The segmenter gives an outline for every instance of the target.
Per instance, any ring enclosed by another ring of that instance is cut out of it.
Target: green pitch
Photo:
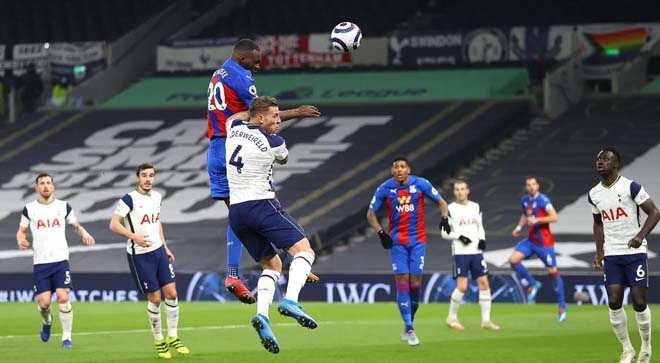
[[[191,351],[190,356],[182,357],[174,352],[172,361],[205,362],[355,362],[363,363],[410,362],[599,362],[619,360],[620,348],[609,324],[607,308],[603,306],[570,306],[568,318],[562,325],[555,322],[556,309],[554,305],[521,305],[493,304],[493,320],[503,328],[499,331],[485,331],[479,328],[480,317],[479,306],[475,304],[461,306],[460,317],[466,331],[452,331],[444,326],[447,304],[421,305],[415,324],[421,343],[418,347],[410,347],[398,338],[402,325],[395,304],[354,305],[311,303],[302,304],[319,323],[319,328],[312,331],[298,326],[293,320],[278,315],[275,306],[271,306],[271,321],[282,350],[277,356],[263,350],[249,322],[255,311],[254,305],[202,303],[182,303],[179,336]],[[74,303],[73,350],[61,349],[59,320],[55,314],[53,335],[48,343],[41,343],[39,336],[41,322],[35,304],[17,303],[0,303],[0,362],[158,362],[145,310],[147,303]],[[635,348],[639,350],[639,337],[631,307],[626,307],[630,332]],[[660,309],[653,307],[654,319],[660,319]],[[163,314],[163,327],[167,326]]]

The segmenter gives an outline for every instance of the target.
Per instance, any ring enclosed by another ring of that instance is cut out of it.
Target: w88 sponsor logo
[[[404,205],[399,205],[394,208],[400,213],[405,212],[412,212],[415,210],[415,206],[412,204],[402,204]]]

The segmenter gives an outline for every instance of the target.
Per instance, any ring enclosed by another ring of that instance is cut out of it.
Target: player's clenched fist
[[[381,243],[384,249],[391,249],[393,245],[393,241],[392,239],[385,231],[381,229],[378,233]]]

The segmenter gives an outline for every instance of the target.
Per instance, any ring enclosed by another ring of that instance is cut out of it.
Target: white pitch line
[[[123,334],[129,334],[146,333],[151,332],[151,329],[134,329],[130,330],[114,330],[85,332],[73,332],[73,336],[87,336],[100,335]],[[248,329],[246,328],[253,329],[249,324],[242,324],[240,325],[224,325],[208,326],[188,327],[178,328],[179,331],[212,330]],[[348,324],[355,325],[373,324],[382,325],[387,325],[396,323],[396,320],[375,320],[373,321],[323,321],[319,324],[322,326],[327,325],[344,325]],[[21,339],[28,338],[33,339],[39,335],[33,334],[31,335],[12,335],[0,336],[0,340],[17,339]],[[294,323],[275,323],[271,326],[284,327],[298,326],[300,324]],[[61,334],[51,334],[51,336],[61,336]]]

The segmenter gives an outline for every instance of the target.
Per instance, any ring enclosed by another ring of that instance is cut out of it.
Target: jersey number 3
[[[225,97],[224,88],[221,82],[215,82],[217,83],[210,82],[208,90],[208,110],[211,111],[219,110],[222,111],[226,109],[227,105],[225,101]]]
[[[237,172],[240,174],[244,165],[242,162],[242,157],[238,156],[238,154],[242,148],[242,145],[237,145],[237,146],[231,156],[230,161],[229,159],[229,164],[234,166],[237,168]]]

